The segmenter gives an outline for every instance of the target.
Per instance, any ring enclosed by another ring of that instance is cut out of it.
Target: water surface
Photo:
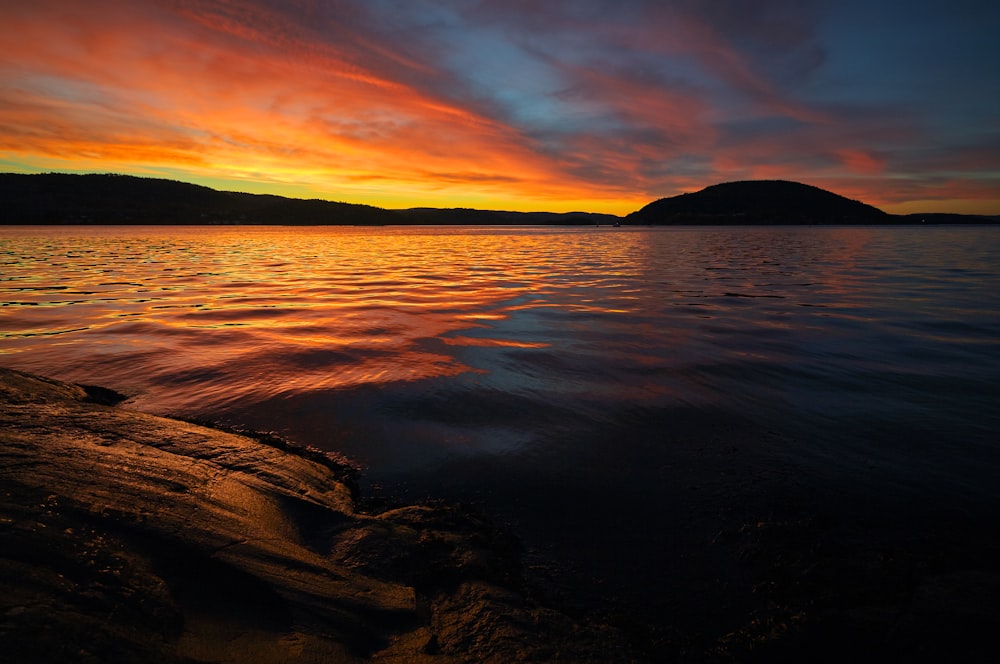
[[[733,521],[810,503],[874,506],[901,519],[934,511],[997,513],[1000,466],[1000,227],[505,228],[9,227],[0,229],[0,364],[57,378],[112,387],[132,396],[131,405],[152,412],[203,417],[280,432],[299,442],[342,452],[364,465],[366,482],[411,498],[430,496],[474,501],[515,525],[532,546],[575,561],[589,575],[649,596],[682,586],[693,548]]]

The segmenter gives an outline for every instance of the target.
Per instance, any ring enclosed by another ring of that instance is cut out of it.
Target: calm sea
[[[998,514],[1000,487],[1000,227],[554,228],[0,227],[0,364],[67,380],[102,385],[130,394],[132,407],[157,413],[196,416],[275,431],[301,443],[341,452],[363,465],[367,490],[410,499],[445,497],[477,504],[516,528],[529,546],[602,589],[651,601],[706,578],[713,535],[742,521],[798,512],[840,510],[846,519],[877,511],[886,523],[918,522],[932,515]]]

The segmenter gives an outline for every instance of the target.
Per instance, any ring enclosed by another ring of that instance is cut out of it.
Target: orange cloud
[[[425,19],[415,4],[390,14],[373,14],[374,3],[258,0],[92,0],[88,2],[34,0],[6,6],[0,30],[0,160],[18,170],[98,170],[170,176],[215,186],[386,205],[629,212],[656,198],[727,180],[766,177],[847,184],[859,198],[891,202],[889,181],[909,179],[913,201],[944,197],[911,175],[937,170],[955,175],[948,185],[958,199],[960,175],[987,182],[998,169],[993,145],[945,156],[938,150],[921,153],[908,147],[926,138],[889,110],[807,103],[782,86],[753,49],[776,40],[791,51],[812,54],[810,27],[801,20],[770,22],[749,13],[745,30],[727,29],[715,11],[690,4],[645,4],[641,13],[620,12],[610,3],[495,4],[453,14],[460,27]],[[480,53],[473,70],[462,56]],[[529,37],[552,36],[536,44]]]
[[[842,161],[847,170],[853,173],[869,175],[881,173],[885,170],[886,163],[884,159],[878,158],[869,153],[862,150],[850,149],[843,149],[836,152]]]
[[[193,23],[128,3],[104,3],[114,18],[78,6],[54,8],[45,21],[15,11],[4,32],[13,37],[4,44],[19,66],[4,68],[1,150],[17,155],[58,158],[89,168],[103,162],[144,167],[194,167],[191,172],[240,179],[244,174],[264,172],[305,182],[325,196],[381,204],[430,204],[448,200],[541,207],[553,200],[594,203],[593,183],[576,182],[559,172],[559,164],[532,151],[532,142],[514,129],[435,96],[372,72],[331,47],[295,41],[293,30],[273,14],[238,15],[243,5],[215,3],[212,12],[194,14],[186,3],[179,16],[197,18]],[[264,33],[258,23],[275,28]]]

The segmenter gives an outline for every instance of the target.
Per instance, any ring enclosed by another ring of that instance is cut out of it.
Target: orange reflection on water
[[[613,245],[589,233],[552,236],[553,230],[412,229],[150,228],[25,229],[4,239],[15,260],[7,263],[0,351],[6,363],[72,380],[113,384],[162,411],[181,411],[299,392],[428,379],[482,371],[476,355],[451,354],[444,348],[542,349],[552,344],[515,325],[510,335],[499,330],[525,311],[626,312],[629,295],[616,293],[629,257],[621,253],[636,243],[622,234]],[[612,295],[606,302],[594,297],[603,290]]]
[[[552,344],[541,342],[532,342],[512,340],[481,338],[462,336],[457,337],[448,337],[441,339],[445,344],[453,346],[487,347],[506,348],[546,348]]]
[[[956,239],[921,245],[920,235],[950,231],[850,228],[639,229],[551,228],[246,228],[88,227],[84,228],[0,228],[0,295],[0,360],[6,366],[126,391],[141,407],[160,412],[208,412],[309,393],[459,378],[438,384],[500,382],[505,390],[587,399],[628,392],[630,400],[676,393],[689,402],[716,399],[717,378],[689,367],[736,361],[785,362],[804,343],[832,343],[870,318],[934,304],[918,271],[967,264],[974,249]]]

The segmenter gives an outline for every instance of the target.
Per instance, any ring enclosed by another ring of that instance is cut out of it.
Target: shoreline
[[[0,645],[8,661],[281,662],[386,662],[535,661],[556,658],[565,661],[629,661],[624,640],[612,630],[581,623],[529,596],[515,539],[480,516],[449,506],[406,506],[371,515],[358,512],[351,491],[334,470],[307,451],[291,452],[244,436],[111,406],[91,397],[94,390],[0,368],[0,536],[2,592]]]
[[[0,647],[14,661],[280,662],[311,661],[463,662],[828,661],[870,655],[918,661],[993,661],[992,635],[1000,625],[1000,534],[989,514],[950,523],[943,518],[879,531],[882,515],[863,525],[843,518],[843,509],[812,506],[740,520],[716,533],[697,566],[734,574],[729,607],[712,607],[689,593],[663,598],[662,607],[638,607],[621,598],[566,585],[541,568],[560,561],[530,560],[517,536],[482,513],[443,503],[383,506],[365,512],[350,464],[320,451],[294,446],[271,434],[216,428],[120,408],[121,395],[105,388],[67,384],[0,367],[0,610]],[[615,504],[614,509],[635,510],[637,505]]]

